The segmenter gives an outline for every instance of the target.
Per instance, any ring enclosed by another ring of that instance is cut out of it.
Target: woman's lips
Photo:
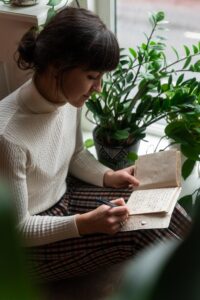
[[[88,99],[90,96],[91,95],[83,95],[84,98]]]

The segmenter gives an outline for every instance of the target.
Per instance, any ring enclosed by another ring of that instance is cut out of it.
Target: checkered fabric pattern
[[[149,245],[159,241],[163,242],[167,239],[182,239],[188,231],[192,222],[182,207],[178,203],[174,210],[169,228],[165,229],[141,230],[125,232],[120,232],[114,235],[96,234],[76,238],[72,238],[41,246],[34,247],[26,249],[28,253],[28,263],[31,267],[31,273],[34,278],[41,281],[53,281],[77,276],[81,276],[126,260],[136,255],[141,250]],[[68,190],[61,200],[55,206],[39,215],[62,216],[79,213],[83,213],[93,209],[99,205],[95,200],[95,198],[101,196],[111,200],[122,196],[126,201],[129,197],[132,189],[117,189],[97,187],[83,182],[74,178],[70,177],[67,180]]]

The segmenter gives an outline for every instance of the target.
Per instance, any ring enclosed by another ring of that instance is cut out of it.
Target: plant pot
[[[122,145],[118,146],[110,146],[102,144],[98,139],[96,135],[96,133],[97,127],[93,130],[93,134],[94,144],[96,149],[97,157],[100,162],[106,166],[107,166],[114,170],[118,170],[129,166],[134,164],[134,161],[131,160],[127,157],[130,152],[133,152],[137,153],[139,147],[140,141],[131,145],[125,146]]]

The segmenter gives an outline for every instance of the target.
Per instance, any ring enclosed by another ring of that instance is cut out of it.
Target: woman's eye
[[[88,75],[88,79],[92,80],[96,80],[98,78],[91,75]]]

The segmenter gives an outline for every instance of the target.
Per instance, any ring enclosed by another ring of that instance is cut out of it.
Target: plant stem
[[[161,69],[160,72],[161,72],[176,64],[181,62],[191,57],[191,58],[196,56],[200,55],[200,52],[198,52],[198,53],[187,56],[184,57],[178,60],[177,60]]]
[[[166,135],[165,135],[161,137],[158,142],[154,151],[157,152],[158,147],[161,142],[165,137],[166,139]]]
[[[75,0],[77,7],[80,8],[80,4],[78,0]]]

